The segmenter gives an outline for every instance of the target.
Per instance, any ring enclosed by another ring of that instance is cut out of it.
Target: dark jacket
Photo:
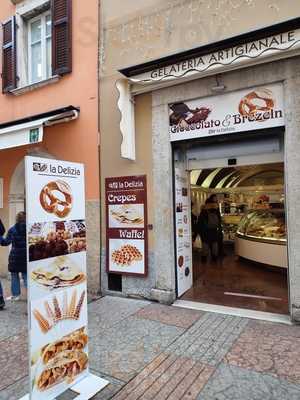
[[[202,241],[208,243],[214,242],[218,242],[221,234],[222,230],[221,216],[218,207],[210,205],[203,206],[203,208],[199,216],[198,221],[198,228],[197,230],[200,236]],[[209,218],[210,213],[214,215],[216,223],[216,226],[210,226],[210,216]]]
[[[17,223],[12,227],[10,228],[5,238],[3,237],[0,238],[0,242],[1,246],[7,246],[11,244],[12,246],[9,256],[8,263],[8,270],[11,272],[27,272],[27,264],[26,257],[27,253],[26,246],[26,223]]]

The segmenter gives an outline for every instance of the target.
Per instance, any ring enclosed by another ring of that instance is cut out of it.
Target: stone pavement
[[[261,322],[235,317],[165,306],[144,301],[112,297],[105,297],[89,304],[89,312],[90,358],[92,371],[110,382],[109,386],[93,399],[98,400],[166,400],[300,400],[300,327]],[[26,303],[22,301],[17,303],[8,305],[6,310],[0,313],[0,400],[17,400],[27,392],[27,327]],[[76,396],[70,391],[61,396],[58,400],[71,400]]]

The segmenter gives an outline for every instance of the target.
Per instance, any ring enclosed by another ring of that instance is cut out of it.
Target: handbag
[[[3,223],[2,222],[1,218],[0,221],[0,236],[3,236],[6,230]]]

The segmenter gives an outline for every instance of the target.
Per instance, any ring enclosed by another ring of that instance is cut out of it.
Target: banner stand
[[[109,383],[108,381],[97,376],[93,374],[89,374],[88,376],[83,379],[72,387],[71,386],[70,390],[79,394],[74,400],[88,400],[92,398],[98,393],[106,387]],[[28,394],[18,400],[30,400],[30,395]]]

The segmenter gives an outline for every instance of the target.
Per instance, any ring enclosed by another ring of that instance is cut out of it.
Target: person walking
[[[1,310],[5,307],[5,303],[4,298],[2,284],[0,279],[0,310]],[[1,218],[0,221],[0,236],[3,236],[5,232],[5,228],[3,224]]]
[[[1,282],[1,279],[0,282],[0,310],[1,310],[5,307],[5,303],[3,294],[3,290]]]
[[[11,296],[6,300],[11,300],[16,301],[20,299],[21,292],[20,279],[20,273],[21,273],[23,280],[25,288],[27,288],[27,276],[26,245],[26,216],[25,212],[19,212],[16,217],[16,224],[8,230],[6,237],[0,237],[0,246],[7,246],[12,245],[9,255],[8,262],[8,269],[11,274]]]
[[[217,203],[213,194],[206,200],[205,205],[202,209],[198,219],[198,232],[201,238],[203,246],[202,253],[202,261],[205,263],[210,252],[213,261],[217,260],[219,253],[219,248],[220,232],[222,228],[221,223],[221,217]]]

